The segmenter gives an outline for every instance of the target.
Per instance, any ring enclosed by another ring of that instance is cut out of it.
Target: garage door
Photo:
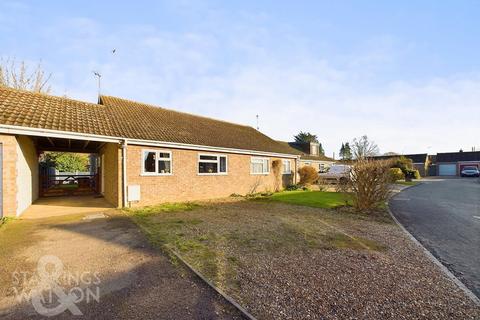
[[[457,174],[456,169],[456,164],[440,164],[439,167],[439,175],[442,176],[454,176]]]
[[[0,144],[0,218],[3,217],[3,176],[3,146],[1,142]]]

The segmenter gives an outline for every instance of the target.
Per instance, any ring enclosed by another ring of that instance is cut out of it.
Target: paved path
[[[73,275],[73,278],[61,278],[61,290],[67,294],[72,287],[77,287],[77,275],[81,275],[79,288],[90,288],[90,299],[84,297],[76,306],[83,315],[74,318],[79,319],[240,319],[241,315],[188,270],[180,265],[176,266],[163,254],[150,246],[141,232],[128,218],[118,215],[91,220],[84,220],[81,215],[29,220],[20,220],[9,222],[0,229],[0,319],[43,319],[34,308],[31,300],[19,302],[15,289],[28,291],[41,285],[35,282],[23,281],[18,272],[24,272],[30,280],[38,269],[40,258],[51,255],[58,257],[61,261],[64,274]],[[42,302],[41,306],[52,307],[58,306],[58,298],[54,293],[52,305],[48,304],[48,295],[43,295],[47,301]],[[62,319],[72,319],[72,312],[68,309],[54,317]],[[98,287],[100,296],[97,302],[93,298]]]
[[[480,179],[468,178],[461,179],[436,179],[426,180],[420,185],[406,190],[390,200],[390,207],[393,213],[402,224],[434,255],[446,266],[475,294],[480,297]]]

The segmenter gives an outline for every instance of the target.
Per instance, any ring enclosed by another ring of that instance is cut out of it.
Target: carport
[[[121,183],[121,166],[119,162],[121,155],[119,140],[99,137],[89,137],[76,134],[59,134],[36,130],[32,132],[27,129],[13,129],[6,133],[0,131],[0,164],[3,168],[0,178],[2,182],[0,190],[0,212],[5,216],[21,216],[25,213],[28,218],[42,217],[50,215],[58,215],[87,212],[93,212],[121,206],[122,200]],[[40,166],[39,159],[42,153],[48,151],[82,153],[91,155],[95,160],[88,174],[79,174],[71,173],[64,175],[60,175],[53,173],[46,168]]]

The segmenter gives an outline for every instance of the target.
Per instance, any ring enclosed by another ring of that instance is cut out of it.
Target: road
[[[478,178],[457,178],[453,179],[433,179],[425,180],[421,185],[405,190],[390,200],[390,207],[393,213],[408,231],[418,240],[439,260],[467,286],[473,293],[480,297],[480,182]]]

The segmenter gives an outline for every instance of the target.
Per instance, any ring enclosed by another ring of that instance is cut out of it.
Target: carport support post
[[[122,196],[122,207],[127,207],[127,156],[127,146],[128,144],[126,138],[121,145],[122,151],[122,191],[123,189]]]

